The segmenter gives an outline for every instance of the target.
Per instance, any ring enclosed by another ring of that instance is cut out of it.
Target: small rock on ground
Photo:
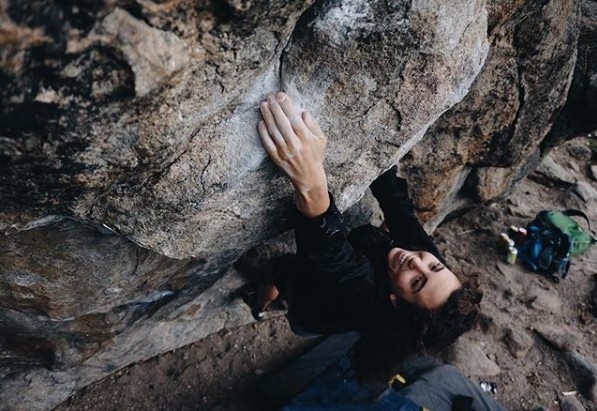
[[[451,363],[467,375],[481,377],[492,377],[498,375],[501,371],[499,366],[495,362],[488,358],[484,351],[477,344],[462,338],[453,345],[449,358],[449,362]]]
[[[597,191],[588,183],[583,181],[579,181],[574,185],[573,190],[584,202],[589,202],[597,199]]]
[[[568,352],[572,351],[576,349],[576,342],[578,338],[560,325],[557,326],[549,324],[540,324],[534,327],[534,331],[536,332],[548,342],[548,344],[559,351]]]
[[[585,161],[591,160],[592,156],[592,151],[590,147],[586,144],[581,143],[571,144],[567,147],[569,154],[573,157],[578,160]]]
[[[526,331],[513,328],[508,328],[505,335],[504,340],[511,354],[516,358],[523,358],[534,345],[534,341],[532,337]]]
[[[586,411],[585,407],[582,404],[575,396],[570,396],[566,397],[563,397],[560,401],[560,411]]]
[[[576,352],[571,352],[565,354],[573,376],[581,393],[588,399],[593,400],[597,399],[597,366],[593,361],[582,355]]]
[[[576,180],[567,170],[556,162],[554,160],[551,156],[547,155],[542,161],[536,169],[536,171],[544,176],[548,179],[557,182],[561,182],[569,184],[574,184]]]

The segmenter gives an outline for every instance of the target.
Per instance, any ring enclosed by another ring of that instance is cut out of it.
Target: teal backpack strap
[[[562,211],[563,214],[569,216],[569,217],[578,216],[584,218],[587,223],[588,227],[588,231],[592,232],[589,218],[586,213],[577,209],[567,209]]]

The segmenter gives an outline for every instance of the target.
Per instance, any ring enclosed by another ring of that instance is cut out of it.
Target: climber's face
[[[390,297],[391,302],[397,307],[402,299],[421,308],[431,310],[439,307],[444,304],[452,293],[461,287],[461,283],[455,275],[441,262],[433,254],[426,251],[411,251],[395,247],[389,251],[387,259],[392,290]]]

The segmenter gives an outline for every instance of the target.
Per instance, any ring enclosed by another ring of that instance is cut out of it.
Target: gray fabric
[[[491,397],[453,366],[443,364],[430,357],[422,356],[413,356],[404,361],[401,370],[401,375],[407,380],[407,386],[398,392],[412,401],[433,411],[452,411],[453,401],[457,395],[467,396],[473,398],[473,411],[508,411],[505,407]],[[258,389],[262,398],[264,409],[276,409],[290,400],[326,370],[330,365],[346,357],[351,347],[355,344],[359,337],[357,332],[329,336],[314,348],[281,370],[266,377],[259,385]],[[384,384],[380,384],[381,391]]]
[[[404,362],[403,369],[403,375],[407,381],[408,386],[398,392],[422,406],[434,411],[452,411],[453,402],[456,396],[461,395],[473,398],[472,410],[477,411],[506,411],[507,409],[482,390],[479,386],[475,384],[454,366],[442,364],[429,357],[413,357]],[[408,384],[412,379],[413,383]]]
[[[296,395],[334,363],[347,356],[350,349],[356,342],[360,335],[354,331],[349,333],[333,335],[326,338],[314,348],[281,370],[266,377],[259,385],[258,390],[265,405],[273,409],[284,404]]]

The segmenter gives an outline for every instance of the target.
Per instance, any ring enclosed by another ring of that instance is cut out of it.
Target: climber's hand
[[[260,107],[263,120],[259,122],[258,128],[262,143],[274,163],[280,167],[291,180],[295,188],[298,209],[308,216],[314,216],[319,215],[326,211],[329,205],[329,199],[327,191],[327,180],[324,169],[323,164],[327,139],[317,122],[307,112],[299,113],[286,93],[279,92],[275,95],[269,95],[266,102],[262,103]]]

